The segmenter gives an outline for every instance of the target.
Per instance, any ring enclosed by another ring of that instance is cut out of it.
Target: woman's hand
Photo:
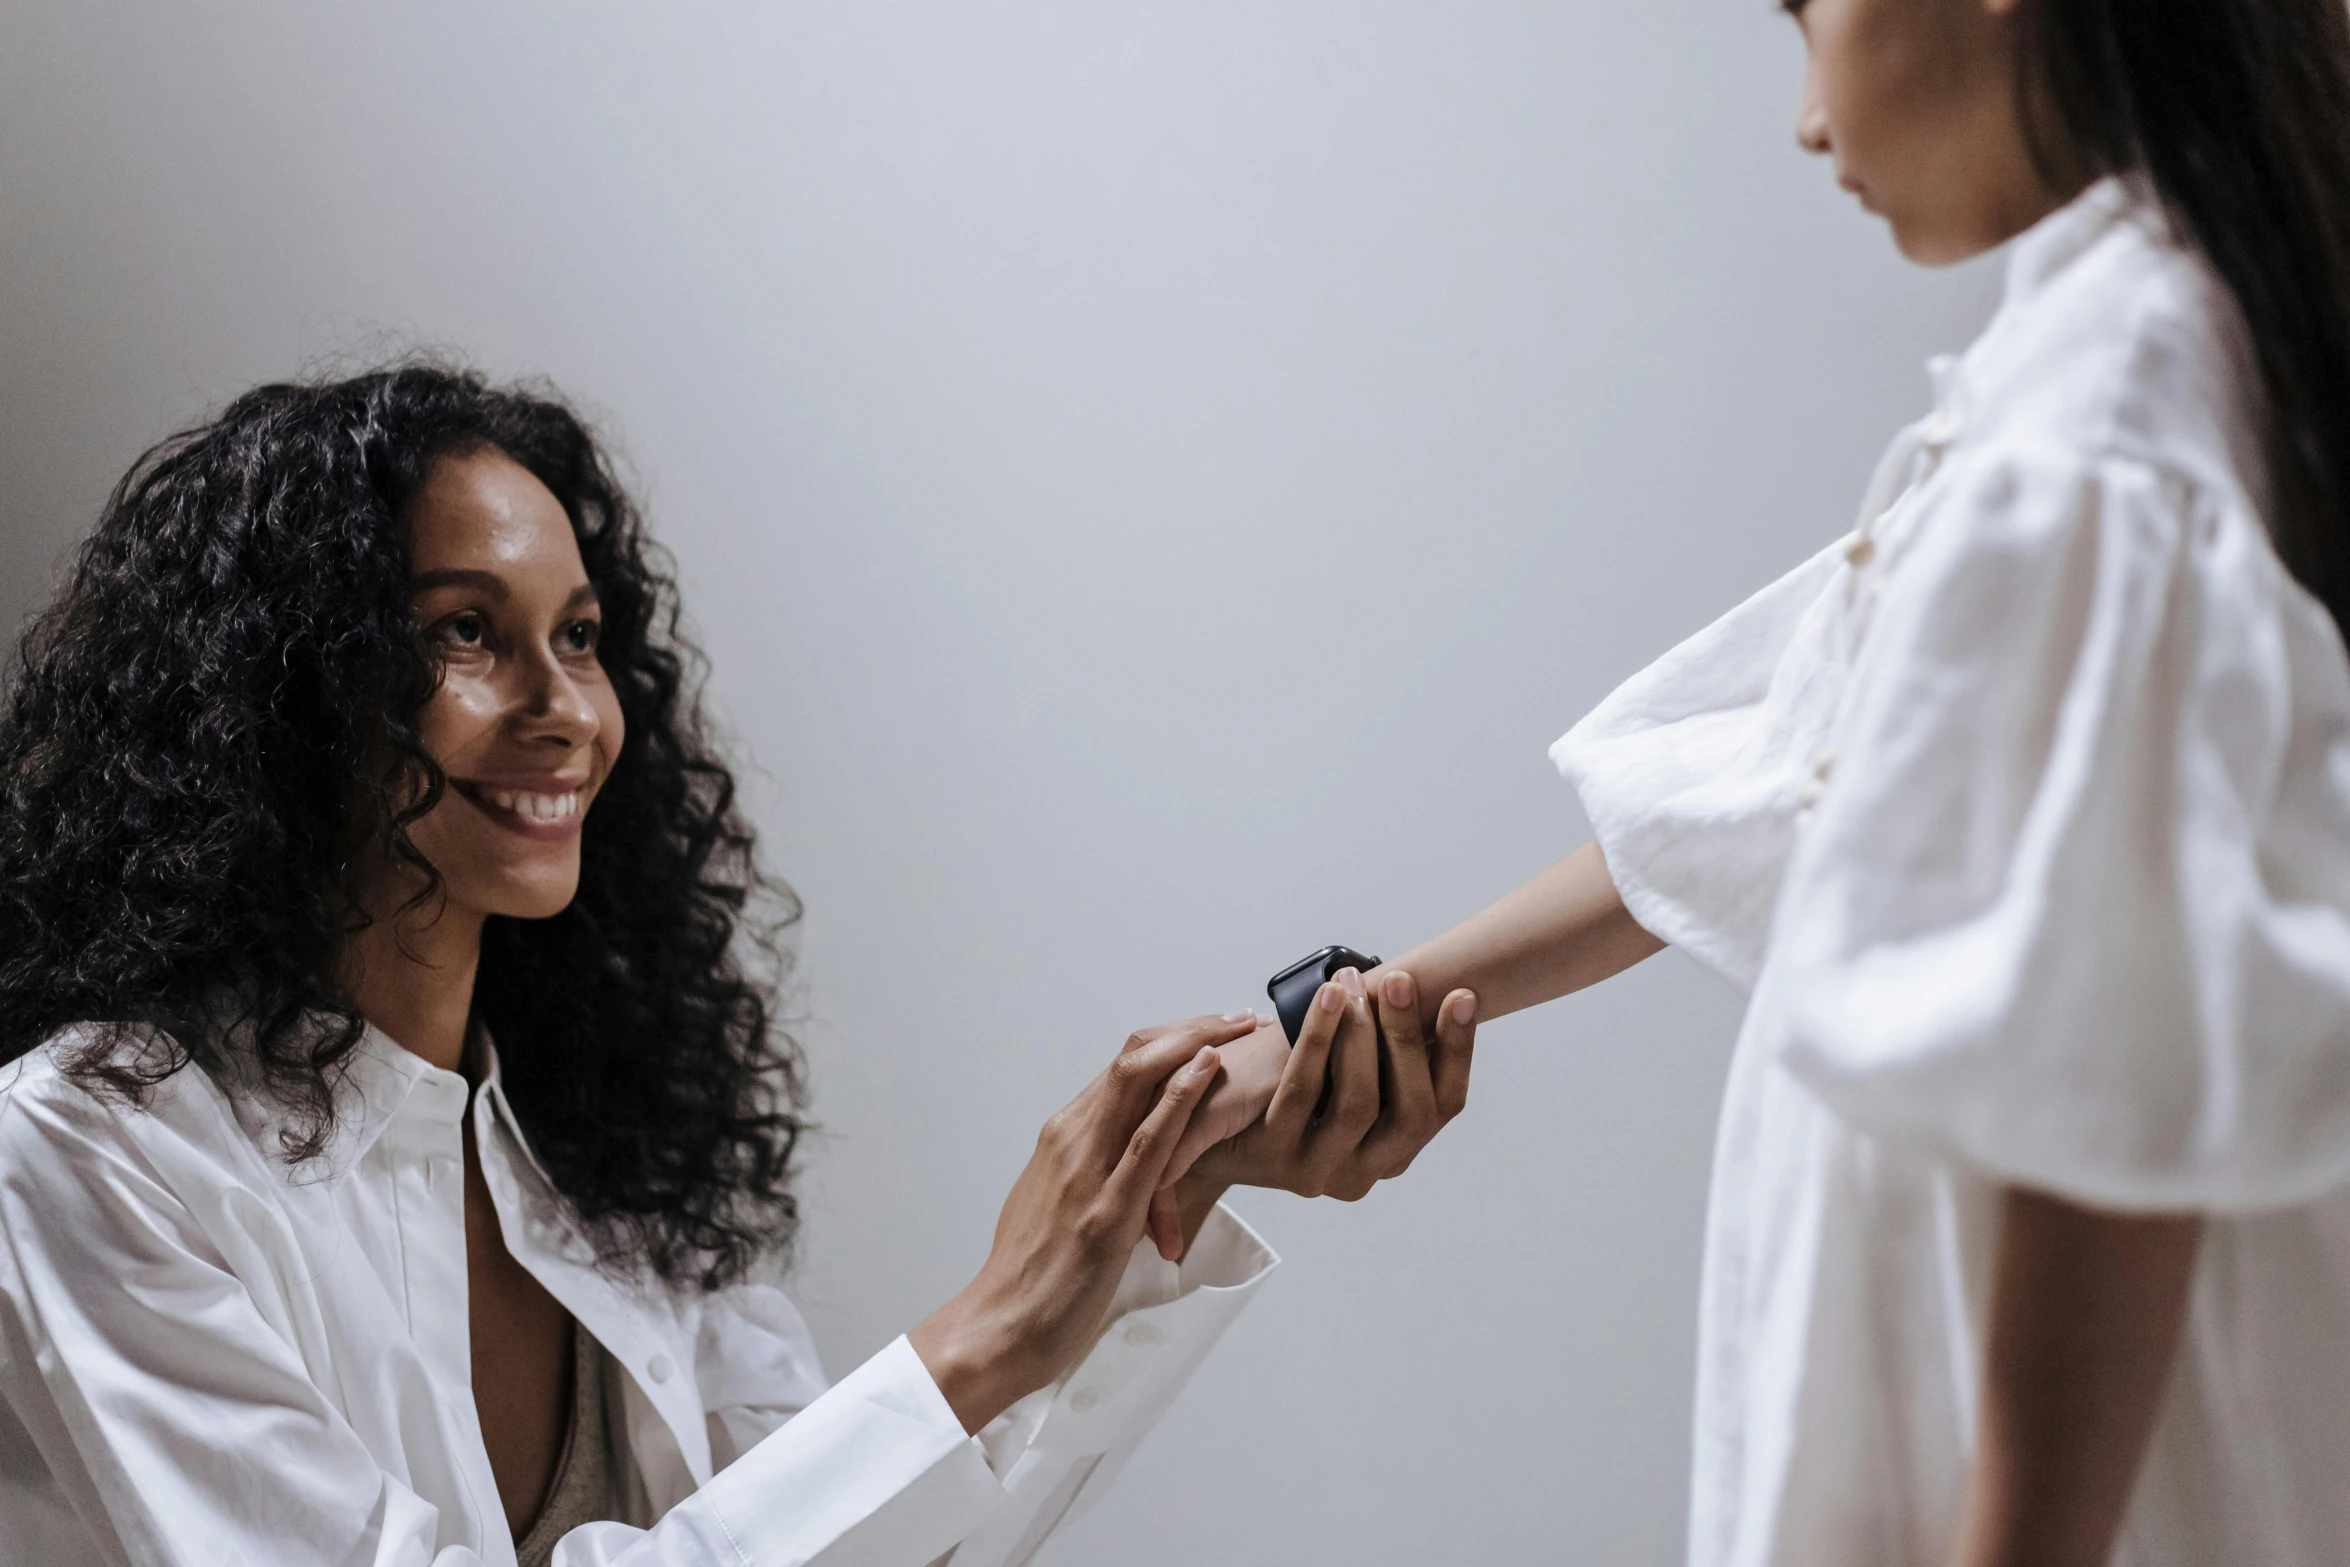
[[[1216,1049],[1255,1028],[1253,1013],[1225,1019],[1202,1019],[1133,1035],[1111,1066],[1043,1127],[1034,1154],[1005,1201],[989,1257],[972,1283],[915,1329],[908,1338],[967,1431],[976,1432],[1016,1400],[1060,1376],[1093,1342],[1133,1249],[1145,1232],[1149,1205],[1190,1118],[1221,1066]]]
[[[1349,968],[1319,990],[1260,1121],[1200,1155],[1188,1172],[1154,1199],[1150,1230],[1163,1256],[1177,1261],[1224,1190],[1234,1184],[1258,1185],[1354,1202],[1379,1181],[1403,1173],[1429,1141],[1465,1106],[1474,1044],[1476,997],[1467,990],[1452,991],[1438,1008],[1431,1042],[1412,974],[1392,967],[1379,975],[1375,1014],[1361,976]]]

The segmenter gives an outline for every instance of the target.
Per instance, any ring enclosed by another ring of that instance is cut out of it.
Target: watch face
[[[1285,968],[1275,975],[1270,983],[1276,986],[1309,972],[1314,974],[1317,984],[1329,978],[1344,963],[1337,961],[1340,955],[1349,952],[1345,947],[1333,945],[1319,949]]]
[[[1337,970],[1350,966],[1366,971],[1378,966],[1379,960],[1338,944],[1324,947],[1293,964],[1273,977],[1267,988],[1288,1039],[1294,1045],[1314,995]]]

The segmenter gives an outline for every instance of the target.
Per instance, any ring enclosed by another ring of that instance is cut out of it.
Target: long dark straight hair
[[[2087,174],[2140,173],[2151,181],[2180,236],[2200,249],[2237,301],[2264,397],[2271,493],[2270,531],[2281,559],[2350,636],[2350,6],[2343,0],[2024,0],[2025,103],[2057,120],[2035,130],[2044,161]]]

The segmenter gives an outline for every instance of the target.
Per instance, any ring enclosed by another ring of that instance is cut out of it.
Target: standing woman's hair
[[[2027,101],[2055,115],[2037,137],[2046,164],[2073,162],[2088,174],[2143,172],[2183,237],[2201,250],[2238,302],[2266,404],[2273,540],[2284,563],[2350,634],[2350,7],[2341,0],[2025,0]]]
[[[69,1024],[96,1022],[62,1062],[83,1083],[136,1100],[191,1064],[269,1095],[290,1113],[284,1153],[298,1161],[322,1150],[337,1118],[336,1085],[364,1024],[331,979],[337,948],[357,923],[353,854],[375,841],[437,882],[405,830],[443,797],[447,780],[419,742],[414,720],[439,676],[412,616],[404,512],[439,457],[495,448],[533,473],[564,507],[602,610],[599,656],[624,713],[627,739],[585,822],[577,899],[554,919],[488,921],[474,1000],[498,1047],[507,1091],[541,1164],[587,1223],[607,1261],[644,1261],[665,1278],[713,1287],[791,1240],[796,1211],[789,1185],[802,1069],[773,1015],[792,896],[760,871],[730,773],[706,730],[672,580],[589,427],[556,399],[421,362],[331,383],[263,386],[144,455],[117,486],[60,592],[20,647],[0,726],[0,1062],[20,1057]]]

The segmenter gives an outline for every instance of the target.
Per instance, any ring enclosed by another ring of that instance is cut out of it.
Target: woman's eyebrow
[[[465,588],[475,590],[501,602],[511,598],[511,592],[505,580],[494,573],[476,569],[448,568],[418,573],[410,579],[411,594],[420,594],[440,588]],[[599,595],[593,583],[583,582],[573,589],[565,601],[562,612],[567,613],[579,608],[599,604]]]
[[[421,593],[444,587],[470,588],[501,600],[511,597],[506,582],[494,573],[479,570],[450,568],[419,573],[410,578],[411,593]]]

